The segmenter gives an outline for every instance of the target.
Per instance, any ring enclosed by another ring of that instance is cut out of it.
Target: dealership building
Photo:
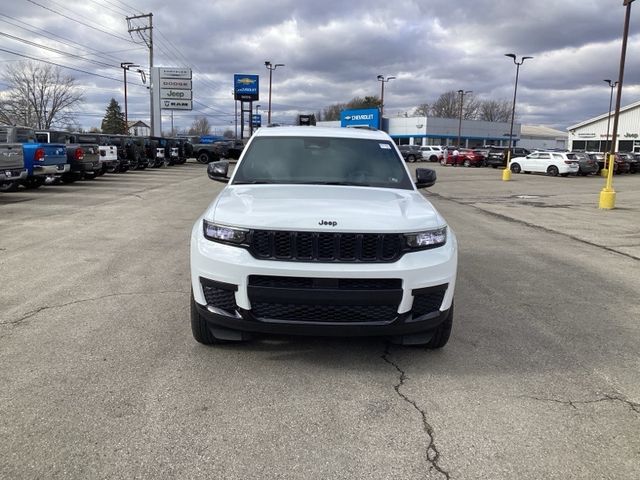
[[[569,127],[569,141],[570,149],[574,150],[597,151],[609,151],[614,121],[612,111],[610,115],[606,113]],[[640,101],[620,108],[615,151],[640,153]]]
[[[385,117],[381,120],[377,109],[363,109],[359,110],[344,110],[341,114],[341,121],[317,122],[318,126],[344,127],[349,126],[366,126],[377,128],[382,124],[382,129],[388,133],[398,144],[423,145],[457,145],[459,137],[461,146],[472,148],[485,145],[508,146],[511,126],[510,122],[494,122],[475,120],[465,120],[424,116],[406,117]],[[566,148],[567,144],[567,133],[544,127],[522,125],[514,122],[513,129],[513,144],[529,149]]]

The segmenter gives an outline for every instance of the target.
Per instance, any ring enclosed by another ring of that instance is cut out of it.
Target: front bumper
[[[453,302],[457,267],[457,243],[454,233],[450,230],[447,244],[439,248],[408,253],[394,263],[315,263],[265,260],[256,260],[246,249],[208,241],[203,237],[200,219],[192,231],[191,252],[191,282],[196,308],[211,326],[240,331],[285,334],[354,336],[387,335],[403,335],[431,331],[445,320]],[[394,286],[367,290],[369,283],[386,284]],[[354,282],[364,284],[341,290],[338,284],[354,285]],[[272,285],[255,283],[257,278],[271,281]]]

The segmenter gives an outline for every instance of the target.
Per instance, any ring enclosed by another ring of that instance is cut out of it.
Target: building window
[[[575,150],[585,150],[586,146],[586,142],[584,141],[573,141],[572,144],[572,149]]]

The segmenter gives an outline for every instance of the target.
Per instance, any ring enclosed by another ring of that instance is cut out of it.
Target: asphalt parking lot
[[[0,195],[0,386],[0,478],[91,479],[95,478],[362,479],[636,479],[640,477],[640,262],[640,175],[615,176],[616,210],[597,209],[603,178],[516,175],[504,183],[498,170],[434,166],[439,182],[426,193],[456,231],[461,248],[454,328],[450,342],[441,352],[389,345],[382,339],[272,337],[238,345],[208,348],[193,341],[189,324],[189,235],[193,222],[223,186],[207,179],[204,166],[189,161],[186,165],[100,177],[96,180]]]

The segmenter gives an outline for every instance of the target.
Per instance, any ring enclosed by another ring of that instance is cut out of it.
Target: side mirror
[[[207,173],[210,179],[224,183],[228,183],[229,179],[228,174],[229,162],[225,161],[216,161],[208,164],[207,169]]]
[[[433,186],[436,182],[436,178],[437,178],[435,170],[427,168],[416,168],[416,180],[415,184],[417,188],[427,188]]]

